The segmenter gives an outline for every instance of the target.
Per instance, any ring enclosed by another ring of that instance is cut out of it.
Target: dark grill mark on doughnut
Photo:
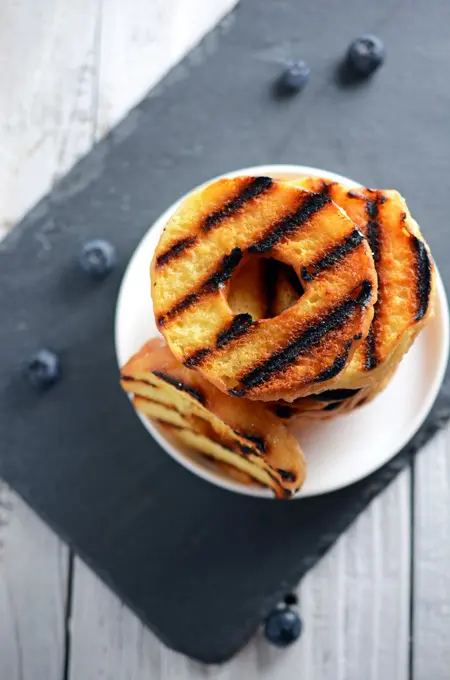
[[[196,351],[186,359],[183,363],[187,368],[191,368],[197,366],[201,364],[205,357],[211,354],[212,350],[208,348],[203,348]]]
[[[354,299],[346,299],[325,316],[307,329],[283,348],[275,352],[266,360],[240,377],[240,382],[244,390],[237,388],[231,392],[237,396],[242,396],[248,390],[267,382],[273,374],[282,372],[300,356],[318,344],[322,338],[330,332],[342,326],[351,315],[357,303]]]
[[[283,480],[292,481],[290,482],[295,482],[296,478],[294,474],[292,472],[285,470],[281,468],[278,468],[277,470]]]
[[[271,478],[274,483],[276,488],[273,489],[273,490],[277,499],[287,498],[291,498],[295,492],[283,487],[279,479],[269,470],[265,470],[266,474]]]
[[[366,339],[365,355],[366,353],[365,362],[365,366],[366,370],[371,370],[375,368],[378,364],[378,358],[376,354],[376,349],[375,336],[373,328],[373,321],[372,324]]]
[[[191,236],[179,240],[174,243],[169,249],[157,257],[156,262],[157,267],[161,267],[177,257],[183,253],[189,248],[196,242],[196,236]]]
[[[377,268],[380,256],[380,240],[378,216],[379,212],[378,200],[367,199],[366,204],[366,212],[368,217],[367,228],[367,237],[373,256],[375,265]]]
[[[249,434],[244,432],[236,431],[237,434],[246,439],[254,444],[261,453],[266,453],[266,444],[265,440],[261,437],[257,435]]]
[[[211,275],[201,285],[197,292],[190,293],[175,304],[169,311],[158,316],[157,323],[159,327],[163,326],[168,320],[172,319],[179,313],[187,309],[207,294],[215,291],[229,279],[233,271],[242,259],[242,250],[237,247],[232,250],[230,254],[224,256],[216,272]]]
[[[333,266],[361,244],[364,238],[359,229],[355,229],[350,235],[344,237],[344,241],[330,250],[326,255],[314,263],[302,268],[301,273],[302,278],[306,281],[310,281],[322,271],[327,269]]]
[[[326,411],[332,411],[336,409],[340,406],[340,402],[336,402],[336,403],[327,404],[324,408],[323,410]]]
[[[367,228],[367,238],[373,255],[375,267],[378,278],[379,289],[383,283],[380,279],[379,263],[380,259],[380,225],[378,220],[379,216],[379,205],[384,203],[382,194],[378,193],[373,190],[367,190],[377,194],[375,199],[366,199],[366,212],[368,217]],[[365,366],[366,370],[372,370],[378,365],[377,350],[377,344],[375,320],[377,315],[378,303],[374,307],[374,317],[367,337],[365,343],[366,344],[365,351]]]
[[[275,410],[275,414],[280,418],[284,419],[288,419],[292,417],[294,415],[295,411],[291,408],[287,406],[277,406]]]
[[[318,394],[310,395],[312,399],[325,402],[330,401],[342,401],[347,399],[353,396],[359,392],[360,388],[356,389],[342,389],[328,390],[324,392]]]
[[[268,177],[257,177],[255,178],[249,178],[249,182],[239,194],[227,202],[223,206],[207,216],[204,220],[201,228],[206,233],[217,226],[222,222],[242,208],[245,203],[267,191],[273,185],[273,180]]]
[[[216,346],[217,348],[221,348],[232,341],[246,333],[253,324],[253,320],[251,314],[243,313],[235,316],[229,326],[217,335]]]
[[[205,402],[205,398],[203,394],[198,390],[167,374],[160,371],[153,371],[153,374],[174,387],[178,390],[182,391],[188,394],[202,404],[206,403]]]
[[[431,290],[431,284],[432,268],[431,261],[426,248],[423,242],[415,236],[412,236],[412,244],[415,252],[416,262],[416,280],[417,310],[415,316],[415,321],[420,321],[425,315],[428,309]]]
[[[314,382],[324,382],[333,378],[339,374],[344,368],[347,362],[352,342],[353,341],[349,341],[346,346],[343,353],[336,358],[333,363],[329,367],[325,369],[315,378]]]
[[[294,232],[315,214],[322,210],[324,206],[331,202],[328,196],[322,193],[312,193],[302,200],[301,204],[296,210],[280,220],[268,231],[264,237],[249,247],[248,251],[252,253],[263,253],[269,250],[282,240]]]
[[[215,273],[211,275],[203,285],[202,288],[207,292],[216,290],[220,286],[224,284],[226,280],[230,277],[233,271],[240,262],[242,258],[242,252],[240,248],[236,247],[231,252],[231,253],[223,257],[219,268]]]
[[[357,294],[356,301],[361,307],[365,307],[370,301],[372,297],[372,283],[368,280],[364,280],[361,285],[357,290]]]
[[[255,452],[254,448],[238,443],[238,446],[240,450],[244,455],[248,455],[251,454],[258,457],[262,457],[259,453]]]

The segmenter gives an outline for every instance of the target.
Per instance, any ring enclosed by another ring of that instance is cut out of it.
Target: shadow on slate
[[[448,249],[448,177],[450,173],[450,92],[447,81],[449,2],[434,0],[409,6],[386,0],[376,3],[353,0],[346,3],[243,0],[242,4],[31,212],[0,246],[1,380],[1,430],[0,473],[78,552],[169,646],[205,662],[221,662],[232,656],[254,633],[262,618],[317,560],[366,505],[411,459],[415,451],[449,416],[450,397],[443,392],[426,426],[400,455],[368,479],[342,491],[315,499],[280,503],[241,497],[215,488],[189,474],[169,458],[145,432],[119,388],[113,345],[114,304],[122,272],[117,270],[106,281],[91,285],[77,270],[73,262],[83,241],[93,236],[107,237],[117,245],[123,267],[150,223],[180,194],[216,173],[256,163],[287,162],[316,165],[355,177],[368,185],[397,187],[406,195],[433,248],[445,280],[450,281]],[[388,62],[369,84],[340,88],[335,79],[336,63],[351,38],[364,31],[379,32],[387,44]],[[63,381],[43,395],[35,394],[20,376],[20,363],[42,344],[61,353],[64,371]],[[301,96],[285,101],[273,100],[271,87],[285,57],[305,57],[312,66],[311,83]]]

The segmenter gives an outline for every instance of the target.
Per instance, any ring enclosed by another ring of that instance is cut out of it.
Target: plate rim
[[[223,177],[231,177],[239,175],[258,175],[281,176],[291,174],[295,176],[303,175],[318,176],[343,183],[351,189],[362,185],[342,175],[315,167],[291,164],[265,164],[238,169],[223,173],[196,186],[171,204],[149,227],[135,248],[124,272],[117,297],[115,310],[114,339],[116,358],[120,368],[130,357],[123,357],[120,345],[120,324],[128,280],[135,268],[135,262],[151,231],[165,224],[178,206],[191,192]],[[450,342],[450,323],[448,303],[443,282],[436,264],[436,301],[439,306],[441,353],[435,374],[422,407],[411,420],[410,426],[401,440],[400,445],[362,472],[350,478],[344,483],[340,482],[325,489],[300,490],[294,497],[295,500],[330,493],[347,487],[365,478],[383,466],[397,454],[415,435],[426,419],[437,397],[444,378],[448,361]],[[268,489],[236,482],[210,470],[199,462],[192,459],[166,437],[151,421],[134,409],[137,416],[148,431],[166,453],[192,473],[212,484],[229,491],[256,498],[274,500],[273,493]]]

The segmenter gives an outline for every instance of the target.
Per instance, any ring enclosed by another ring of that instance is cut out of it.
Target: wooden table
[[[259,635],[235,660],[220,668],[206,668],[164,648],[136,618],[7,486],[0,481],[0,680],[164,680],[185,680],[204,677],[285,680],[296,678],[341,680],[449,680],[450,668],[450,428],[446,428],[418,455],[413,470],[407,470],[376,500],[303,581],[299,589],[300,606],[305,628],[301,641],[283,653],[271,648]],[[105,134],[182,55],[223,15],[231,9],[236,0],[3,0],[0,6],[0,232],[5,233],[95,141]],[[205,49],[215,49],[207,42]]]

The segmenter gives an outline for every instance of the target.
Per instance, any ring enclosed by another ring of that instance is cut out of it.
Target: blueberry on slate
[[[278,81],[278,91],[284,94],[294,94],[300,91],[305,87],[309,80],[310,72],[309,66],[303,61],[296,61],[287,63],[285,70],[281,74]]]
[[[267,640],[276,646],[281,647],[286,647],[296,641],[300,636],[302,628],[302,623],[297,613],[291,607],[283,607],[274,610],[267,618],[265,622],[264,631]]]
[[[80,265],[83,270],[94,278],[104,278],[115,267],[117,260],[116,250],[112,244],[107,241],[99,239],[95,239],[86,243],[83,247],[80,257]]]
[[[284,599],[284,603],[289,606],[297,605],[298,603],[298,598],[295,592],[290,592],[285,595]]]
[[[383,43],[378,37],[371,35],[365,35],[351,42],[347,56],[347,63],[359,76],[368,76],[381,66],[385,58],[385,48]]]
[[[26,374],[31,383],[38,388],[43,388],[51,386],[61,378],[61,372],[60,361],[57,355],[53,352],[47,349],[41,349],[29,360],[26,366]]]

